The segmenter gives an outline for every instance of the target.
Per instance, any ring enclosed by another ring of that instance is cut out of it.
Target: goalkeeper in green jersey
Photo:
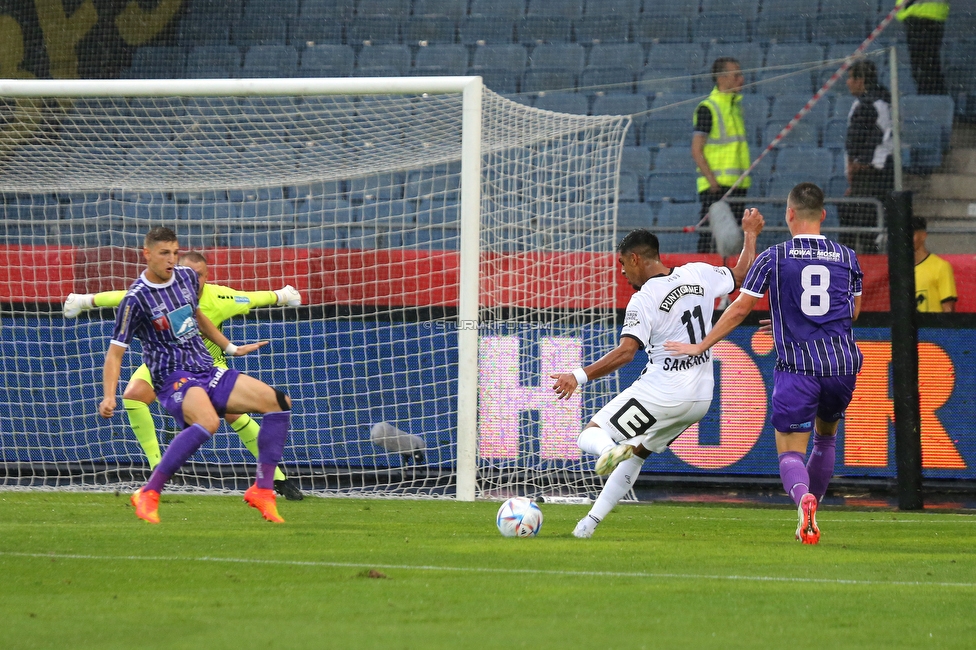
[[[208,271],[206,258],[198,252],[191,251],[181,254],[178,263],[196,270],[200,280],[199,309],[219,328],[228,318],[248,313],[251,308],[269,306],[300,306],[301,294],[289,285],[275,291],[244,292],[223,286],[207,283]],[[157,399],[148,367],[143,364],[131,375],[123,395],[123,402],[130,425],[144,451],[152,469],[160,462],[161,456],[153,418],[148,406]],[[65,302],[63,313],[66,318],[75,318],[83,311],[95,308],[118,306],[127,291],[110,291],[93,294],[69,294]],[[246,414],[237,415],[228,413],[224,419],[236,431],[244,445],[256,458],[258,454],[257,438],[260,426]],[[287,478],[280,468],[275,468],[274,490],[288,500],[301,500],[304,496],[295,483]],[[224,352],[214,343],[204,337],[204,343],[212,356],[216,367],[228,368]]]

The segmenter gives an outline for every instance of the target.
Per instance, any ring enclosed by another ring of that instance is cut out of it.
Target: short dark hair
[[[864,79],[866,87],[870,88],[878,85],[878,77],[876,65],[871,61],[862,59],[857,61],[851,65],[848,71],[849,76],[856,79]]]
[[[733,57],[718,57],[713,63],[711,73],[712,71],[713,82],[717,85],[718,76],[726,72],[726,65],[732,63],[739,64],[739,61]]]
[[[913,231],[927,231],[927,219],[924,217],[913,217],[911,223]]]
[[[660,254],[658,238],[652,233],[645,229],[636,229],[627,234],[621,241],[617,248],[618,254],[627,254],[632,252],[645,259],[658,259]]]
[[[198,263],[208,264],[206,257],[202,253],[195,251],[187,251],[180,254],[179,259],[180,263],[187,261]]]
[[[824,208],[824,193],[822,189],[814,183],[806,182],[802,182],[793,187],[788,196],[788,204],[795,209],[820,214]]]
[[[153,227],[147,234],[143,245],[148,248],[153,244],[163,242],[178,242],[178,237],[172,229],[164,227]]]

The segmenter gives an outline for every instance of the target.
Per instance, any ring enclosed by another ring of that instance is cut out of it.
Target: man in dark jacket
[[[847,84],[849,90],[855,98],[848,115],[845,169],[849,185],[846,195],[852,197],[873,197],[884,203],[894,188],[893,148],[890,92],[878,83],[876,66],[871,61],[861,60],[853,64],[848,71]],[[880,225],[876,206],[861,204],[845,204],[839,208],[840,225],[848,227],[871,227]],[[842,233],[838,240],[860,253],[877,253],[878,233]]]

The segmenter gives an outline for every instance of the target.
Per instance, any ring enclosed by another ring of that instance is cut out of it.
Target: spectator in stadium
[[[179,244],[176,234],[168,228],[154,227],[146,236],[143,249],[147,269],[132,284],[119,305],[115,326],[103,366],[103,398],[97,409],[103,418],[111,418],[116,408],[116,395],[124,353],[134,337],[141,340],[144,360],[149,369],[161,403],[183,429],[172,440],[146,485],[130,497],[138,518],[153,524],[159,524],[158,508],[160,493],[167,481],[217,430],[220,417],[227,413],[263,413],[258,439],[258,459],[255,483],[244,493],[244,501],[261,512],[266,521],[284,523],[277,509],[273,484],[274,471],[281,459],[289,430],[291,401],[285,393],[232,368],[217,368],[203,341],[204,335],[229,356],[241,356],[266,345],[268,341],[236,346],[199,310],[200,281],[194,269],[177,265]]]
[[[791,190],[787,200],[786,221],[793,239],[771,247],[759,254],[743,283],[739,295],[699,344],[669,341],[663,347],[675,355],[702,355],[743,321],[761,297],[768,292],[776,358],[770,419],[775,431],[781,481],[799,510],[796,538],[806,544],[818,544],[821,535],[814,515],[826,492],[834,467],[837,426],[850,402],[863,358],[854,338],[853,323],[860,315],[862,275],[855,252],[819,234],[825,215],[823,190],[813,183],[800,183]],[[815,442],[808,461],[803,463],[812,429]]]
[[[914,217],[912,221],[914,234],[915,274],[915,285],[917,308],[919,312],[954,312],[958,298],[955,284],[953,268],[949,262],[927,250],[926,244],[927,236],[927,220],[923,217]]]
[[[878,83],[877,70],[873,62],[861,59],[848,69],[847,87],[855,99],[849,111],[845,146],[846,150],[845,169],[849,185],[845,195],[852,197],[873,197],[885,204],[894,188],[893,145],[890,92]],[[862,204],[840,204],[839,209],[840,225],[846,227],[873,227],[879,225],[875,206]],[[874,253],[878,251],[878,233],[842,233],[839,238],[841,243],[861,253]]]
[[[941,65],[941,52],[946,21],[949,13],[949,2],[929,1],[916,1],[909,6],[900,10],[896,15],[897,19],[903,23],[905,29],[912,74],[919,95],[946,95],[945,81]],[[896,6],[901,7],[906,4],[906,0],[897,0]]]
[[[749,166],[750,158],[747,134],[741,104],[744,76],[738,61],[730,57],[719,57],[712,64],[712,76],[715,84],[709,96],[697,106],[693,119],[694,130],[690,154],[698,168],[697,188],[701,204],[700,217],[704,218],[712,204],[722,198],[732,185]],[[702,253],[715,252],[715,247],[710,232],[699,232],[698,251]],[[752,180],[747,176],[732,193],[733,198],[745,196]]]
[[[178,263],[196,271],[200,281],[199,305],[202,312],[219,328],[228,318],[249,313],[251,308],[269,306],[297,306],[301,304],[301,294],[289,285],[277,290],[246,292],[207,282],[209,271],[206,256],[194,250],[180,253]],[[130,426],[145,454],[151,469],[155,469],[161,458],[161,454],[153,417],[148,407],[157,399],[148,365],[143,364],[130,377],[123,394],[123,403]],[[94,294],[69,294],[65,302],[63,313],[66,318],[76,318],[82,312],[98,307],[118,307],[127,292],[123,290],[102,292]],[[246,414],[226,414],[225,419],[254,457],[258,456],[257,440],[259,429],[258,423]],[[303,500],[303,495],[295,482],[287,478],[282,469],[275,467],[274,490],[289,500]],[[218,368],[228,368],[224,352],[210,340],[203,341]]]
[[[697,262],[669,269],[661,262],[658,237],[643,229],[634,230],[624,237],[617,249],[623,274],[636,292],[629,300],[619,345],[591,365],[551,376],[556,382],[552,387],[559,399],[567,399],[587,381],[611,374],[631,361],[639,349],[647,350],[648,364],[637,380],[598,411],[578,437],[580,450],[598,457],[595,467],[596,474],[609,475],[603,489],[587,515],[579,521],[573,533],[576,538],[588,538],[620,499],[630,490],[645,460],[652,453],[660,453],[688,427],[700,420],[710,408],[714,385],[712,356],[708,354],[678,359],[670,357],[660,346],[680,330],[692,342],[702,339],[710,329],[716,300],[733,292],[745,276],[755,257],[756,240],[765,222],[757,209],[749,209],[741,219],[744,236],[743,248],[734,269]]]

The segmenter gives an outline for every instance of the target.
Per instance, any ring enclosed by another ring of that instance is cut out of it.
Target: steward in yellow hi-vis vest
[[[706,107],[711,114],[711,126],[703,149],[704,156],[719,186],[729,188],[749,166],[750,160],[748,141],[741,104],[741,95],[734,92],[723,92],[716,86],[707,98],[699,104],[699,108]],[[708,190],[710,186],[709,179],[699,170],[699,176],[697,180],[697,191],[702,192]],[[743,189],[749,188],[752,180],[747,177],[738,186]],[[696,130],[699,125],[698,114],[696,111],[695,122]]]
[[[902,22],[904,27],[912,72],[918,95],[941,95],[946,94],[944,75],[941,66],[941,51],[946,21],[949,13],[949,2],[917,1],[906,7],[907,0],[897,0],[896,5],[899,10],[896,15],[897,19]]]

